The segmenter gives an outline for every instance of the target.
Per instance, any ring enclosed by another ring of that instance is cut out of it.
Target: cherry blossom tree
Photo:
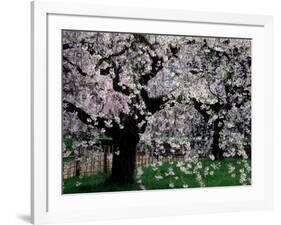
[[[119,183],[131,183],[135,181],[134,176],[136,165],[136,154],[137,148],[152,152],[157,157],[166,154],[180,153],[188,159],[211,156],[217,159],[230,156],[238,156],[246,158],[250,156],[251,120],[251,40],[241,39],[215,38],[138,34],[113,33],[105,32],[63,31],[62,35],[63,41],[63,106],[64,112],[63,129],[64,135],[79,133],[83,131],[93,138],[92,143],[97,135],[103,134],[112,138],[114,151],[111,181]]]

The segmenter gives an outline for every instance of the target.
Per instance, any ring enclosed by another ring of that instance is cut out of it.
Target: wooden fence
[[[93,158],[87,158],[83,159],[83,156],[79,164],[73,159],[63,163],[63,177],[64,179],[72,177],[77,175],[77,166],[79,166],[79,174],[82,176],[89,176],[96,175],[99,173],[108,173],[111,171],[112,167],[112,152],[108,151],[104,151],[99,153],[95,153],[95,157]],[[136,163],[137,167],[149,165],[160,161],[161,162],[181,161],[185,158],[182,156],[167,156],[159,158],[158,159],[148,154],[141,153],[137,153]]]

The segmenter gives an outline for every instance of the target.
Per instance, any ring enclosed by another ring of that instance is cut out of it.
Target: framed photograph
[[[271,16],[246,15],[140,8],[115,7],[98,5],[36,1],[32,3],[32,185],[32,219],[34,224],[141,217],[244,210],[267,209],[272,207],[273,119],[272,22]]]

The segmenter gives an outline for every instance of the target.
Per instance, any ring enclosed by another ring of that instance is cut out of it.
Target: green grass
[[[190,163],[191,167],[188,171],[192,174],[186,174],[181,171],[179,167],[178,168],[174,162],[172,166],[168,163],[164,163],[158,170],[153,171],[153,166],[149,166],[148,168],[144,168],[144,173],[142,177],[142,182],[146,189],[163,189],[170,188],[169,186],[170,182],[174,184],[174,188],[182,188],[184,183],[191,188],[200,187],[200,184],[196,178],[196,173],[194,173],[195,163]],[[198,169],[198,174],[200,174],[204,183],[204,186],[208,187],[223,186],[232,186],[241,185],[239,181],[240,179],[240,174],[241,174],[239,170],[245,167],[245,162],[247,162],[250,166],[250,161],[245,161],[235,159],[226,159],[219,161],[201,160],[202,168]],[[168,167],[172,167],[175,175],[169,176],[163,176],[168,170]],[[250,185],[250,178],[251,174],[249,170],[246,174],[247,174],[247,180],[244,184]],[[161,175],[165,178],[163,178],[156,182],[153,178],[157,175]],[[229,174],[229,165],[235,167],[235,172]],[[207,170],[209,167],[209,173],[207,174],[203,173]],[[214,171],[214,175],[209,175],[210,171]],[[235,174],[235,177],[232,177],[231,174]],[[215,170],[213,166],[217,167]],[[178,177],[178,179],[174,178]]]
[[[122,191],[139,190],[144,188],[147,190],[160,189],[175,188],[190,187],[188,188],[205,187],[228,186],[247,185],[251,184],[251,170],[250,172],[251,163],[249,160],[231,159],[225,159],[216,161],[206,160],[202,160],[196,163],[185,163],[181,166],[176,162],[172,163],[163,163],[162,165],[154,164],[144,167],[138,169],[136,173],[136,184],[117,185],[109,182],[108,179],[108,175],[100,174],[95,176],[83,177],[75,177],[64,180],[64,194],[73,193],[106,192],[113,191]],[[245,179],[241,181],[241,173]],[[235,168],[232,172],[230,168]],[[201,176],[201,181],[197,178]],[[169,174],[170,169],[173,173]],[[158,179],[161,175],[162,179]]]
[[[135,184],[128,184],[120,185],[114,184],[108,181],[108,175],[100,174],[99,175],[91,176],[79,177],[75,177],[69,178],[64,181],[64,194],[75,193],[82,193],[101,192],[118,191],[122,191],[139,190],[139,185]]]

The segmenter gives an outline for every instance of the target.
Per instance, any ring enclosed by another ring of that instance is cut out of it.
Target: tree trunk
[[[124,123],[124,128],[119,130],[118,134],[113,138],[113,156],[112,171],[111,175],[110,180],[115,183],[134,183],[135,179],[134,178],[134,174],[136,166],[136,147],[139,140],[139,136],[137,132],[137,126],[135,121],[130,116],[125,116]]]
[[[220,140],[220,131],[222,130],[223,126],[223,121],[219,119],[218,119],[214,121],[214,126],[213,141],[211,149],[212,154],[215,156],[215,159],[222,159],[223,153],[222,155],[222,151],[219,146]],[[221,126],[220,124],[221,122]]]
[[[80,171],[81,173],[81,151],[79,148],[78,153],[78,154],[75,159],[75,176],[79,176],[81,175]]]

